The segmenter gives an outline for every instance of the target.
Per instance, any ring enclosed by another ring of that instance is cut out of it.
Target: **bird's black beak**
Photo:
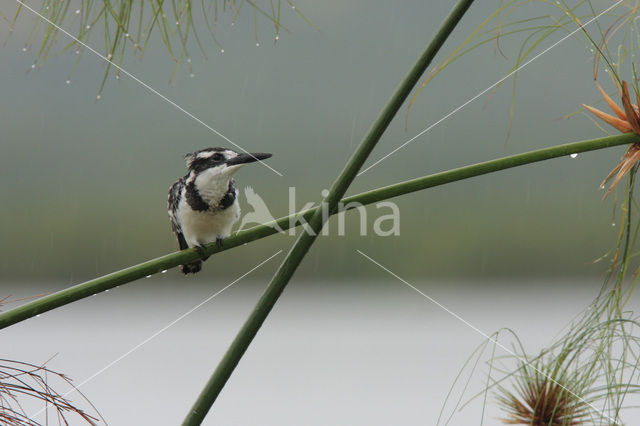
[[[270,158],[273,155],[269,153],[241,153],[236,156],[226,161],[226,165],[229,166],[244,164],[266,159]]]

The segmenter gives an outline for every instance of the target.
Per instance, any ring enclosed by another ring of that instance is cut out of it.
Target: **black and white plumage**
[[[168,198],[168,210],[172,229],[177,238],[181,250],[192,247],[202,251],[203,246],[214,241],[221,245],[223,239],[230,235],[232,226],[239,219],[240,211],[234,179],[232,177],[237,170],[245,164],[269,158],[272,154],[262,153],[239,153],[229,149],[216,147],[199,150],[185,156],[188,173],[171,186]],[[204,258],[181,266],[182,273],[186,274],[200,271]]]

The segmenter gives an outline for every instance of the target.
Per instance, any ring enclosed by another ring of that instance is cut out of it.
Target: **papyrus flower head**
[[[638,108],[638,104],[632,104],[630,98],[628,87],[626,81],[622,81],[622,88],[618,87],[621,97],[623,109],[618,106],[596,81],[597,87],[604,99],[616,116],[611,115],[587,105],[581,105],[586,109],[607,123],[623,133],[628,133],[633,132],[640,135],[640,113]],[[611,179],[613,179],[605,195],[605,198],[615,187],[629,172],[640,159],[640,145],[633,143],[629,147],[618,164],[609,174],[602,183],[602,188]],[[636,93],[637,102],[640,103],[640,96]]]

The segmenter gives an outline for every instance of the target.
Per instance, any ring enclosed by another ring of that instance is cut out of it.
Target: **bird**
[[[170,187],[167,206],[172,230],[178,241],[180,251],[192,247],[204,256],[204,246],[215,241],[220,248],[224,239],[230,235],[232,226],[240,216],[240,207],[238,201],[238,195],[233,176],[239,169],[246,164],[267,159],[273,155],[266,153],[241,153],[227,148],[215,147],[198,150],[185,155],[187,174],[180,178]],[[180,266],[185,275],[200,272],[202,263],[208,256]]]

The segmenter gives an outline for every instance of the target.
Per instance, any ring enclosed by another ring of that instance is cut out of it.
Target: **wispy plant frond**
[[[288,31],[281,21],[281,0],[247,0],[244,8],[245,0],[153,0],[149,1],[117,0],[42,0],[37,11],[54,25],[38,19],[32,30],[23,51],[35,50],[33,68],[40,68],[54,50],[54,46],[60,44],[63,51],[73,51],[79,56],[69,76],[70,80],[79,61],[84,55],[85,49],[81,44],[64,36],[57,27],[61,27],[75,36],[80,42],[88,44],[100,51],[108,60],[98,93],[101,94],[108,77],[112,72],[119,78],[117,67],[113,67],[112,63],[121,66],[126,57],[136,57],[142,59],[152,37],[159,38],[176,66],[171,74],[172,80],[180,66],[185,64],[192,74],[191,49],[198,49],[205,58],[214,51],[224,52],[223,46],[216,35],[220,30],[218,23],[223,15],[227,15],[233,26],[243,10],[254,13],[254,33],[258,39],[258,24],[263,19],[273,26],[276,41],[281,31]],[[13,32],[19,15],[30,13],[20,4],[10,23],[9,35]],[[208,33],[216,49],[205,46],[201,33]],[[310,22],[290,0],[285,1],[305,21]]]
[[[0,424],[14,426],[33,426],[41,424],[34,412],[27,413],[25,406],[34,407],[39,407],[44,411],[53,411],[55,416],[41,415],[47,419],[47,424],[53,422],[51,418],[55,417],[57,424],[64,425],[84,423],[92,425],[107,424],[98,413],[91,415],[75,405],[55,388],[63,384],[71,386],[71,380],[63,374],[51,370],[45,367],[22,362],[4,359],[0,359]],[[95,409],[79,390],[74,388],[94,410]]]

